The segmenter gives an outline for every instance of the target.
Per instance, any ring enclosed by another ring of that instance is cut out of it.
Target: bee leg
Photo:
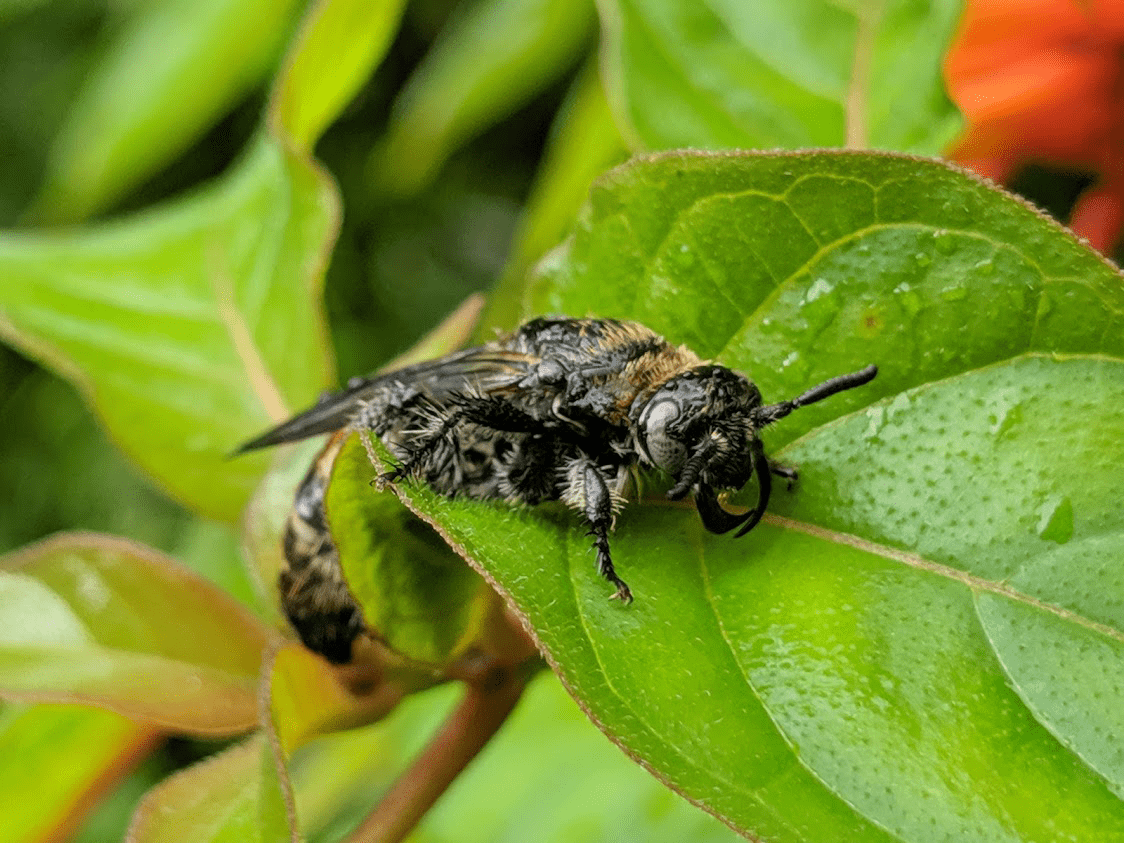
[[[611,557],[608,538],[608,532],[612,525],[614,500],[604,473],[592,460],[586,458],[570,470],[570,486],[580,485],[580,489],[568,489],[567,498],[572,504],[580,501],[574,500],[579,494],[589,528],[588,534],[594,537],[593,546],[597,554],[597,563],[599,574],[617,588],[612,599],[618,599],[630,604],[634,598],[627,584],[617,576]]]
[[[391,483],[409,476],[426,463],[440,444],[459,424],[467,422],[499,432],[525,433],[541,429],[541,423],[506,400],[493,396],[463,395],[456,398],[456,404],[437,427],[421,436],[412,444],[409,457],[396,468],[378,478],[381,483]]]
[[[594,536],[594,547],[597,552],[598,571],[603,577],[616,587],[616,591],[610,599],[618,599],[627,604],[633,602],[633,596],[629,587],[623,580],[618,577],[611,559],[607,534],[607,527],[603,525],[592,525],[587,535]]]

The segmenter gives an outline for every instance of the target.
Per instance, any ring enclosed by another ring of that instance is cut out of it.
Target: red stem
[[[380,803],[348,840],[348,843],[397,843],[405,839],[424,815],[498,730],[516,705],[525,687],[526,678],[521,671],[497,670],[489,682],[468,684],[464,697],[428,745],[385,795]]]

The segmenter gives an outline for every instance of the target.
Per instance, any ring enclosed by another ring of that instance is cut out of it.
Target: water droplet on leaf
[[[1072,503],[1067,496],[1053,496],[1039,510],[1039,520],[1036,530],[1039,537],[1043,539],[1063,544],[1069,541],[1074,531]]]

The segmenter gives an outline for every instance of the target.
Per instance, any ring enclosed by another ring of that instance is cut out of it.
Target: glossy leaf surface
[[[1048,220],[1002,194],[937,163],[891,156],[822,153],[787,155],[668,155],[619,168],[597,185],[574,240],[550,262],[534,292],[533,310],[631,317],[753,376],[768,401],[789,397],[830,376],[876,361],[882,370],[875,382],[798,412],[764,434],[769,454],[801,468],[797,489],[774,488],[771,517],[743,540],[705,533],[692,507],[655,500],[624,509],[612,541],[617,568],[638,598],[629,608],[609,599],[577,517],[556,504],[518,511],[504,504],[449,501],[413,485],[403,493],[513,599],[573,694],[608,734],[677,788],[747,833],[777,840],[1085,839],[1124,834],[1120,756],[1105,738],[1121,728],[1113,706],[1124,653],[1120,559],[1124,531],[1115,490],[1124,456],[1124,290],[1119,273]]]

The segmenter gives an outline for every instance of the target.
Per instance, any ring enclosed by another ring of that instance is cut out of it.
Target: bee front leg
[[[587,534],[594,538],[593,546],[597,554],[597,562],[599,574],[617,588],[612,599],[618,599],[630,604],[634,598],[627,584],[617,576],[611,557],[608,534],[613,522],[614,512],[619,504],[619,497],[614,495],[610,488],[610,477],[590,458],[584,456],[572,461],[567,472],[567,485],[563,498],[566,503],[582,510],[589,526]]]

